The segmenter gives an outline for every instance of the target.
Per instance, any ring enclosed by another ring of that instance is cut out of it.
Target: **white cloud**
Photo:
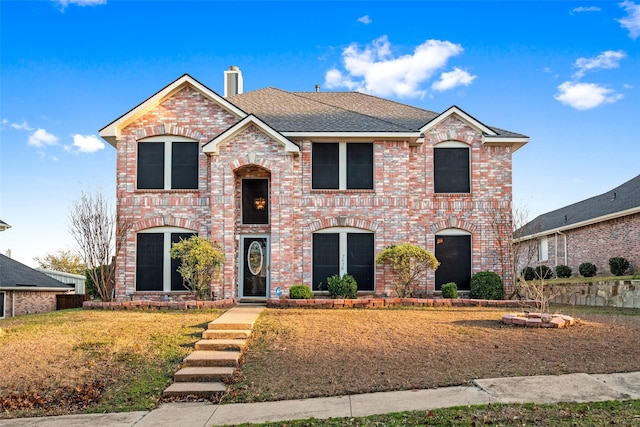
[[[364,15],[364,16],[358,18],[357,21],[366,25],[370,24],[372,21],[368,15]]]
[[[87,135],[73,134],[73,142],[72,146],[65,147],[65,151],[71,151],[75,148],[76,152],[87,153],[92,153],[104,149],[105,147],[104,143],[98,139],[95,135]]]
[[[572,10],[572,13],[591,12],[597,12],[601,11],[601,8],[600,7],[592,6],[587,7],[583,6],[579,7],[577,7]]]
[[[83,7],[88,6],[93,6],[106,4],[108,0],[52,0],[56,3],[63,9],[70,5],[75,5]]]
[[[40,148],[47,146],[56,145],[58,141],[58,137],[55,136],[55,135],[48,133],[45,129],[39,128],[29,136],[28,141],[28,145]]]
[[[636,4],[631,1],[627,0],[620,3],[619,2],[619,6],[626,10],[627,16],[623,18],[617,20],[621,25],[621,26],[629,31],[629,37],[635,40],[640,36],[640,4]]]
[[[328,71],[325,76],[325,84],[329,89],[342,87],[380,96],[422,97],[427,93],[420,86],[446,65],[448,60],[452,57],[460,54],[463,50],[462,46],[447,41],[435,40],[428,40],[415,48],[413,54],[395,56],[392,51],[392,47],[386,36],[382,36],[361,49],[355,42],[343,50],[342,55],[345,71],[341,71],[335,68]]]
[[[589,58],[578,58],[574,65],[579,69],[574,75],[579,78],[583,76],[587,71],[591,71],[599,69],[609,69],[618,68],[620,60],[626,57],[626,53],[623,51],[614,51],[608,50],[595,57]]]
[[[23,123],[11,123],[9,126],[14,129],[18,130],[22,130],[31,131],[33,130],[33,127],[32,129],[24,119],[22,122]]]
[[[432,88],[439,91],[445,91],[462,85],[466,86],[470,85],[477,76],[471,74],[466,71],[459,68],[455,67],[453,71],[447,72],[442,73],[439,80],[433,83]]]
[[[594,108],[607,103],[613,103],[621,99],[624,95],[620,94],[616,94],[614,90],[592,83],[584,83],[566,82],[558,86],[559,93],[554,98],[562,103],[578,110],[585,110]]]

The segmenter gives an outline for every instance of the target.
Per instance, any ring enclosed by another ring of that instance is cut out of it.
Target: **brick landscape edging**
[[[537,302],[530,300],[496,300],[462,299],[426,298],[362,298],[358,299],[267,299],[267,307],[274,308],[372,308],[395,307],[487,307],[510,308],[536,307]]]
[[[171,310],[205,309],[222,308],[227,308],[235,306],[237,301],[233,298],[213,301],[162,301],[140,300],[117,302],[87,301],[83,302],[83,309],[125,310],[144,309]]]

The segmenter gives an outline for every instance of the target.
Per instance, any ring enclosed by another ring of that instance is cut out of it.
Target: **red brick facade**
[[[266,298],[274,298],[277,286],[286,294],[290,286],[300,284],[312,285],[312,234],[329,227],[352,227],[374,233],[375,254],[391,244],[408,241],[434,251],[436,234],[453,229],[471,234],[472,272],[492,270],[503,276],[507,288],[511,287],[511,201],[512,147],[508,145],[490,145],[483,142],[481,131],[454,113],[426,132],[419,144],[401,138],[373,140],[374,190],[313,190],[311,183],[311,156],[312,140],[302,137],[295,140],[299,153],[290,153],[264,129],[253,123],[227,139],[212,153],[203,153],[203,146],[240,120],[236,116],[192,87],[186,86],[119,129],[117,137],[117,191],[119,215],[132,224],[124,246],[117,257],[116,299],[123,300],[144,298],[145,293],[136,291],[136,233],[156,227],[179,227],[219,242],[225,251],[226,259],[221,277],[211,285],[216,299],[239,297],[239,235],[262,235],[270,237],[270,284]],[[192,138],[200,142],[199,169],[199,188],[195,190],[136,190],[138,140],[160,135],[174,135]],[[456,141],[470,147],[471,190],[469,194],[434,194],[433,151],[438,143]],[[242,178],[268,178],[270,193],[269,225],[242,225],[240,184]],[[382,267],[375,267],[375,295],[392,295],[392,286]],[[434,273],[430,272],[420,286],[426,293],[434,291]],[[334,142],[347,140],[339,134]]]
[[[30,314],[42,313],[56,310],[56,295],[66,293],[63,291],[21,291],[5,290],[0,292],[0,298],[4,298],[4,317],[9,317]]]

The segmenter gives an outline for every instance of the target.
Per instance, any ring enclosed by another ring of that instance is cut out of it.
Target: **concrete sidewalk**
[[[556,376],[540,376],[474,380],[474,386],[387,392],[335,397],[273,402],[217,405],[202,403],[171,403],[161,405],[158,409],[148,412],[76,415],[53,417],[6,420],[0,420],[0,426],[16,427],[31,426],[54,427],[72,427],[89,425],[122,427],[209,426],[314,418],[321,419],[340,417],[355,417],[411,410],[421,410],[492,403],[550,403],[640,399],[640,372],[606,374],[572,374]]]

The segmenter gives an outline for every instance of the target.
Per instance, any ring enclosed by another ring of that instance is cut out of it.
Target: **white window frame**
[[[347,254],[348,246],[347,248],[348,240],[347,236],[349,233],[372,234],[376,234],[371,231],[353,227],[333,227],[331,228],[327,228],[314,232],[314,234],[339,234],[339,246],[340,256],[339,275],[342,276],[348,273],[347,268]],[[374,237],[374,250],[375,248],[375,235]],[[374,277],[374,290],[375,288],[375,275]]]
[[[137,232],[137,234],[156,233],[163,233],[164,243],[163,272],[163,289],[160,291],[138,291],[136,282],[136,292],[178,292],[171,290],[171,258],[169,254],[171,247],[171,233],[193,233],[197,234],[197,231],[192,230],[179,227],[172,227],[164,226],[162,227],[158,227],[141,230]],[[137,266],[137,259],[136,261],[136,268]]]
[[[362,143],[371,144],[374,154],[372,158],[373,183],[371,189],[358,189],[361,191],[366,191],[375,189],[375,145],[372,141],[352,142],[341,141],[337,142],[338,146],[338,176],[339,180],[338,185],[338,189],[333,191],[349,190],[347,187],[347,144],[357,144]],[[312,143],[337,143],[335,142],[323,142],[317,141]],[[330,190],[332,189],[312,188],[314,190]]]
[[[172,148],[172,142],[198,142],[198,140],[182,136],[166,135],[158,136],[144,138],[137,141],[138,143],[151,142],[164,142],[164,163],[163,167],[164,179],[164,188],[159,190],[172,190]],[[199,178],[198,181],[198,188],[192,189],[194,191],[198,190],[199,186]],[[138,166],[136,163],[136,174],[138,170]],[[200,168],[198,159],[198,173]],[[148,189],[139,189],[143,191]]]
[[[548,248],[548,236],[543,236],[538,239],[538,257],[539,261],[548,261],[549,257]]]

